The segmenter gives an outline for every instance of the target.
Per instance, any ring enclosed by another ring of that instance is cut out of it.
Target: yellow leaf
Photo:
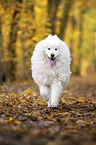
[[[13,121],[13,118],[11,117],[9,117],[9,121]]]
[[[44,121],[44,123],[49,124],[53,124],[55,122],[51,121]]]
[[[92,104],[96,104],[96,102],[92,102]]]
[[[38,120],[43,120],[43,117],[38,117]]]
[[[28,88],[25,92],[24,90],[24,94],[32,94],[33,96],[34,92],[30,89],[32,88]]]
[[[16,125],[22,124],[22,122],[17,120],[13,120],[13,118],[11,117],[8,118],[10,119],[6,121],[6,123]]]
[[[83,103],[85,102],[81,99],[78,99],[78,102]]]
[[[62,98],[63,99],[61,99],[64,104],[66,102],[66,100]]]
[[[52,113],[51,115],[50,113],[50,117],[53,117]]]
[[[35,102],[40,105],[43,105],[47,104],[43,99],[39,99],[39,100]]]
[[[88,125],[93,124],[93,121],[89,122],[83,120],[79,120],[75,122],[78,124],[84,124]]]

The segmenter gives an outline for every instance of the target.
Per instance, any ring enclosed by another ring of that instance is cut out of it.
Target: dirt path
[[[59,102],[59,106],[56,108],[47,108],[46,104],[39,95],[38,88],[33,88],[36,86],[34,85],[30,85],[18,84],[20,85],[12,84],[4,84],[4,85],[0,87],[0,145],[82,145],[95,145],[96,143],[96,74],[92,74],[92,75],[85,77],[80,77],[72,76],[71,79],[69,86],[63,91],[62,96]]]

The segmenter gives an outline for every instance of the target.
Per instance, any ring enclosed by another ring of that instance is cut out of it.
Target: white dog
[[[70,65],[71,59],[69,49],[65,42],[61,41],[56,35],[52,36],[51,33],[48,37],[41,41],[37,44],[33,53],[33,56],[31,57],[32,69],[32,76],[35,82],[36,83],[38,84],[40,91],[40,93],[44,100],[48,103],[48,107],[55,107],[58,105],[59,99],[61,95],[63,89],[68,85],[70,77]]]

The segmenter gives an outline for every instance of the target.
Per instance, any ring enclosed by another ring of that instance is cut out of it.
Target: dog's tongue
[[[51,59],[50,60],[50,64],[51,66],[55,66],[55,61]]]

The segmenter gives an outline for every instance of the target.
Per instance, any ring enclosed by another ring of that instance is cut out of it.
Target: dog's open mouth
[[[55,66],[55,58],[49,58],[50,60],[50,64],[51,66]]]

